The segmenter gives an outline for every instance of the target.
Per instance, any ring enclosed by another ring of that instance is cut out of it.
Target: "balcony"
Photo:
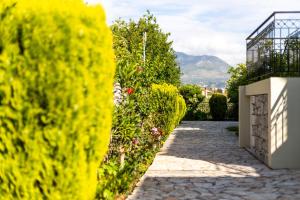
[[[247,38],[247,65],[249,81],[255,81],[275,76],[280,77],[296,77],[300,76],[300,11],[295,11],[291,12],[274,12],[254,31]]]

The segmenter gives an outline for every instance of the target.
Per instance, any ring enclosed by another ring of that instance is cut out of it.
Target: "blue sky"
[[[173,40],[173,47],[176,51],[180,51],[194,55],[214,55],[219,57],[232,65],[245,62],[245,38],[266,18],[274,11],[281,10],[300,10],[300,0],[85,0],[89,3],[93,4],[98,3],[102,4],[106,11],[108,25],[113,23],[112,22],[120,17],[127,20],[131,18],[136,20],[148,10],[155,15],[163,31],[171,33],[170,39]]]

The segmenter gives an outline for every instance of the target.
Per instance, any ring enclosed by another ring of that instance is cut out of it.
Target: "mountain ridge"
[[[223,60],[216,56],[212,55],[191,55],[181,52],[176,52],[176,59],[181,69],[182,74],[181,79],[184,84],[196,84],[200,85],[204,87],[210,87],[225,88],[226,82],[229,77],[228,70],[230,65]]]

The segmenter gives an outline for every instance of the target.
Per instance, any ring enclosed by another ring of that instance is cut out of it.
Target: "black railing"
[[[273,76],[300,76],[300,11],[281,11],[272,13],[256,30],[247,37],[247,62],[248,76],[250,80],[257,80]]]

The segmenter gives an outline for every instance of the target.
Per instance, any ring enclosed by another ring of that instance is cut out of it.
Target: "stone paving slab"
[[[161,150],[156,156],[154,161],[140,181],[133,192],[128,198],[128,200],[182,200],[180,199],[218,200],[300,200],[300,170],[272,170],[268,168],[243,149],[238,147],[238,138],[232,133],[227,131],[225,127],[237,125],[237,122],[193,122],[184,122],[171,134]]]

